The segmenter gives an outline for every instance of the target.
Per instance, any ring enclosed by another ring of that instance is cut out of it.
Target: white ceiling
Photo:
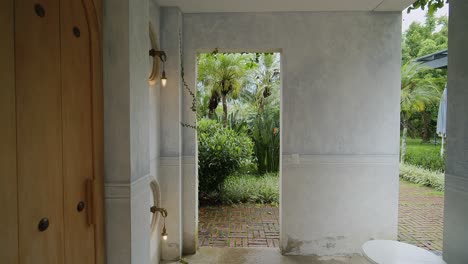
[[[401,11],[416,0],[157,0],[160,6],[177,6],[185,13],[229,12],[270,12],[293,11]]]

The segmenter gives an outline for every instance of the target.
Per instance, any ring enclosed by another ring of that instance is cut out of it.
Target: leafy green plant
[[[441,172],[445,172],[445,157],[441,157],[439,148],[434,148],[423,151],[421,151],[418,149],[414,149],[408,148],[405,161],[406,163],[424,168],[429,170]]]
[[[279,204],[279,178],[277,173],[272,173],[259,176],[255,175],[236,174],[230,175],[225,181],[221,190],[221,202],[229,204],[232,203],[266,203]]]
[[[444,191],[444,175],[442,172],[438,172],[425,169],[417,166],[405,164],[400,164],[400,172],[399,174],[401,178],[407,181],[425,186],[431,187],[438,191]]]
[[[403,128],[401,146],[401,154],[400,159],[401,163],[405,163],[406,153],[406,140],[409,127],[409,121],[414,114],[422,112],[430,105],[435,103],[440,99],[440,94],[436,87],[432,81],[418,76],[421,72],[427,69],[420,64],[411,62],[402,66],[401,71],[401,84],[400,109],[401,123]]]
[[[201,119],[198,125],[198,154],[199,188],[200,200],[204,200],[214,193],[218,192],[226,177],[251,159],[253,146],[251,139],[244,133],[237,133],[229,128],[227,128],[213,120]]]
[[[407,10],[408,14],[409,12],[410,14],[411,10],[419,9],[419,8],[423,10],[427,7],[430,14],[432,14],[449,2],[449,0],[416,0]]]
[[[222,102],[223,110],[223,120],[225,128],[228,124],[228,107],[227,102],[229,98],[237,98],[244,86],[244,81],[246,68],[247,56],[243,54],[233,53],[220,53],[214,52],[209,54],[200,54],[198,58],[198,81],[202,83],[204,87],[208,89],[210,95],[208,111],[209,110],[208,116],[211,117],[220,102]]]
[[[254,151],[256,158],[258,173],[277,172],[279,168],[280,134],[279,127],[279,108],[278,110],[266,111],[257,115],[253,122],[252,131],[252,138],[254,142]]]

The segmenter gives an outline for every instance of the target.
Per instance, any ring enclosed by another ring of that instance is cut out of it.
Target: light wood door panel
[[[88,23],[82,1],[70,0],[61,0],[61,8],[60,12],[61,24],[62,105],[63,117],[63,164],[64,188],[65,258],[67,264],[90,264],[95,262],[94,221],[88,223],[94,207],[88,199],[86,188],[86,181],[93,179],[93,142],[92,89],[93,91],[90,43],[90,35],[88,31]],[[82,211],[78,211],[77,205],[81,201],[86,205]]]
[[[21,264],[59,264],[64,263],[63,234],[63,184],[62,161],[62,132],[60,60],[60,41],[59,0],[40,0],[44,12],[42,17],[36,14],[35,6],[40,1],[18,0],[15,3],[15,49],[16,63],[15,67],[16,77],[17,144],[19,239],[19,255]],[[50,223],[49,227],[41,233],[38,229],[38,223],[44,217],[48,218]]]
[[[16,117],[15,94],[14,55],[14,10],[13,0],[7,0],[0,3],[0,31],[3,37],[0,43],[0,79],[2,83],[0,90],[0,118],[2,126],[0,131],[0,207],[3,211],[0,221],[0,263],[18,264],[18,241],[17,194],[16,150]]]
[[[104,264],[103,189],[103,140],[102,93],[101,0],[5,0],[0,6],[0,30],[5,37],[0,43],[0,80],[2,88],[0,92],[0,119],[5,128],[0,130],[0,206],[7,213],[0,218],[0,263],[17,264]],[[49,218],[49,227],[41,233],[38,227],[41,218]],[[82,200],[85,204],[85,209],[79,212],[77,205]]]

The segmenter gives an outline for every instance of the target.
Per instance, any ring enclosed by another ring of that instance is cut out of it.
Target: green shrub
[[[251,134],[254,144],[254,151],[256,158],[258,173],[263,174],[269,172],[278,172],[279,168],[280,135],[279,126],[279,108],[276,110],[266,111],[261,114],[258,114],[254,120]]]
[[[279,179],[278,174],[267,174],[259,176],[255,175],[249,175],[233,174],[226,179],[221,190],[221,202],[226,203],[268,203],[279,204]]]
[[[434,188],[438,191],[444,191],[444,175],[442,172],[438,172],[425,169],[414,165],[402,164],[400,167],[400,172],[399,174],[401,178],[410,182]]]
[[[421,167],[429,170],[436,171],[445,172],[445,158],[440,156],[440,148],[428,148],[424,149],[414,148],[409,148],[408,146],[407,152],[405,158],[405,163]]]
[[[251,159],[253,148],[253,144],[250,138],[244,133],[238,134],[229,128],[225,128],[220,124],[215,121],[206,119],[201,119],[198,124],[198,158],[199,186],[200,200],[207,199],[208,196],[215,196],[219,190],[226,177]]]

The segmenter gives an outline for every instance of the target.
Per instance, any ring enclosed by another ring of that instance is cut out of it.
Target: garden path
[[[201,207],[199,211],[199,246],[220,247],[279,247],[279,212],[278,207],[269,205],[239,204],[240,205],[224,206]]]
[[[241,205],[201,207],[199,211],[199,246],[204,247],[279,247],[279,215],[277,207],[269,205],[251,205],[239,204]],[[399,215],[398,240],[418,246],[429,250],[438,252],[442,251],[443,213],[443,194],[430,188],[416,185],[400,180]]]
[[[443,227],[443,220],[444,200],[443,193],[434,190],[428,187],[424,187],[403,181],[400,181],[399,213],[398,240],[404,242],[418,246],[433,251],[442,252]]]

